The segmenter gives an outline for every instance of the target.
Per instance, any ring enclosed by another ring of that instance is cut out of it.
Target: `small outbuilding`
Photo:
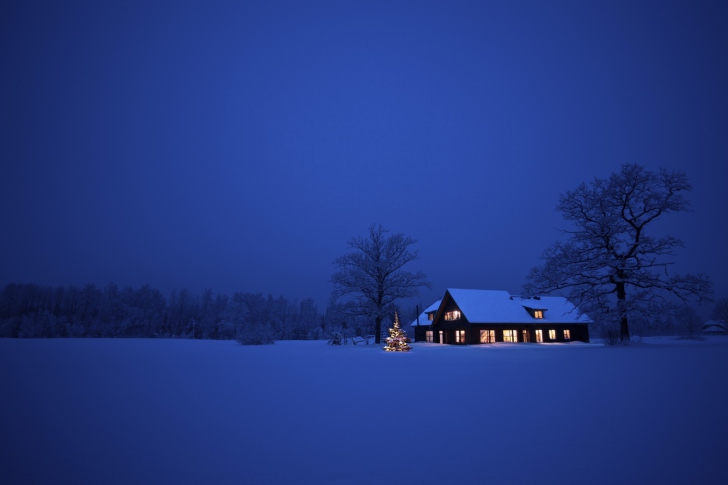
[[[470,344],[485,344],[499,342],[528,342],[539,343],[580,341],[589,342],[589,325],[592,321],[564,297],[552,296],[525,298],[504,291],[494,290],[448,289],[442,299],[426,309],[423,313],[427,323],[413,322],[412,326],[415,330],[415,341],[463,345]]]
[[[702,329],[702,333],[708,335],[724,335],[728,334],[728,327],[725,322],[716,320],[709,320],[703,325]]]

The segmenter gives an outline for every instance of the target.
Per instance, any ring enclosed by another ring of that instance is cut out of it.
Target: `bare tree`
[[[722,298],[717,300],[712,316],[713,319],[724,322],[724,323],[728,323],[728,298]]]
[[[638,164],[624,164],[619,173],[614,173],[607,179],[596,178],[588,185],[583,183],[575,190],[561,194],[557,209],[574,227],[565,231],[566,241],[554,243],[542,256],[543,264],[530,270],[525,290],[529,294],[548,293],[556,291],[566,292],[572,302],[598,322],[619,325],[621,340],[628,340],[630,336],[628,323],[630,315],[636,316],[640,313],[651,315],[666,311],[671,295],[684,302],[694,298],[701,302],[709,300],[711,282],[706,275],[670,275],[668,270],[673,263],[674,250],[683,245],[680,240],[669,235],[656,238],[647,234],[647,227],[662,215],[674,212],[689,211],[689,203],[682,194],[692,189],[684,172],[661,169],[657,172],[648,171]]]
[[[374,320],[375,343],[381,343],[381,325],[385,314],[386,308],[394,304],[397,299],[416,297],[421,286],[430,287],[422,272],[411,272],[401,269],[408,263],[418,258],[418,252],[409,249],[417,241],[400,233],[388,235],[389,231],[378,225],[370,225],[367,237],[354,237],[348,244],[353,251],[336,259],[334,263],[337,269],[330,279],[333,284],[332,301],[336,301],[340,298],[350,296],[354,303],[353,308],[356,313],[366,315]]]
[[[701,332],[703,323],[701,318],[692,306],[684,305],[676,310],[676,314],[679,327],[679,333],[683,338],[693,339],[697,338]]]

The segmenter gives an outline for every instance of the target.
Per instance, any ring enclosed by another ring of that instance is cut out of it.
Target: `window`
[[[495,341],[495,330],[480,330],[480,343],[494,343]]]
[[[543,319],[543,311],[541,310],[534,310],[534,318],[539,319]]]
[[[461,343],[459,344],[465,343],[465,331],[463,330],[456,330],[455,335],[455,339],[456,343]]]
[[[426,342],[432,343],[433,341],[433,332],[432,330],[428,330],[427,332],[426,330]]]
[[[433,321],[434,319],[434,315],[433,313],[429,313],[428,315],[428,319],[429,321]]]
[[[461,312],[458,310],[453,310],[455,311],[446,312],[444,318],[444,320],[449,321],[457,320],[461,318]]]
[[[556,330],[554,329],[550,329],[549,332],[549,339],[552,340],[556,340]]]
[[[530,340],[530,338],[528,330],[524,330],[526,329],[522,330],[522,342],[529,342]]]
[[[570,340],[570,330],[568,329],[564,329],[563,331],[564,339],[566,340]]]
[[[506,342],[517,342],[517,331],[515,330],[503,330],[503,341]]]
[[[535,331],[536,335],[536,342],[539,343],[543,343],[543,331],[541,330],[537,330]]]

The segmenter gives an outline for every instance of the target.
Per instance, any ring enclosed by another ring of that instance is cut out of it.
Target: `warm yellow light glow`
[[[427,332],[426,330],[426,342],[433,343],[433,332],[432,330],[428,330]]]
[[[389,329],[390,336],[386,340],[387,344],[384,348],[385,351],[408,351],[412,348],[407,343],[409,339],[401,329],[399,326],[398,314],[395,311],[395,320],[392,328]]]
[[[480,343],[494,343],[495,341],[495,330],[480,330]]]
[[[549,332],[549,339],[552,340],[556,340],[556,330],[554,329],[550,329]]]
[[[541,310],[534,310],[534,318],[538,319],[542,319],[543,317],[543,311]]]
[[[458,310],[453,310],[455,311],[446,312],[444,316],[444,320],[449,321],[457,320],[461,318],[461,312]]]
[[[538,343],[542,343],[543,341],[543,331],[541,330],[537,330],[535,331],[536,335],[536,342]]]
[[[455,335],[456,339],[456,343],[465,343],[465,331],[463,330],[456,330]]]
[[[566,340],[570,340],[570,330],[568,329],[564,329],[563,331],[564,335],[564,339]]]
[[[517,331],[515,330],[503,330],[503,341],[506,342],[517,342]]]

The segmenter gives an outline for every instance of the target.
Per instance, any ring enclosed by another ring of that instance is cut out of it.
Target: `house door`
[[[530,340],[529,331],[525,329],[523,330],[522,331],[522,337],[523,337],[522,341],[525,342],[529,342]]]
[[[539,343],[543,343],[543,331],[541,330],[537,330],[535,331],[536,335],[536,342]]]
[[[444,333],[443,331],[439,331],[439,340],[441,344],[444,344],[445,342],[444,337]]]

